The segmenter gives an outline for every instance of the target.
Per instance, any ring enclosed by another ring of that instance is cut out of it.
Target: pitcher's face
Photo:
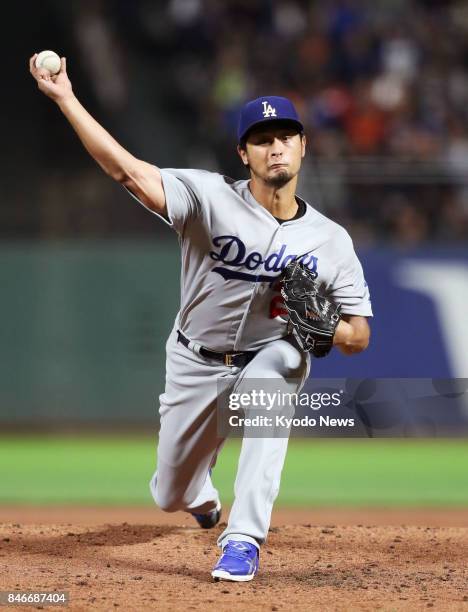
[[[244,149],[238,146],[238,151],[244,164],[248,164],[250,172],[266,184],[276,187],[282,187],[298,174],[305,152],[306,138],[298,132],[296,127],[276,125],[264,125],[252,130],[248,135]]]

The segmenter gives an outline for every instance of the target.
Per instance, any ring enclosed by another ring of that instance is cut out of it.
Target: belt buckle
[[[243,355],[243,353],[242,352],[239,352],[235,353],[228,353],[224,354],[224,365],[231,367],[235,367],[235,365],[233,360],[237,357]]]

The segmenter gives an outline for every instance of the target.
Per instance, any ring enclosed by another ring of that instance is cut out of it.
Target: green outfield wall
[[[69,420],[95,421],[111,418],[115,423],[120,420],[149,421],[156,415],[159,394],[164,384],[165,342],[171,328],[179,304],[179,248],[176,240],[159,242],[131,242],[3,243],[0,247],[1,325],[0,356],[0,421],[20,424],[26,421],[47,422]]]

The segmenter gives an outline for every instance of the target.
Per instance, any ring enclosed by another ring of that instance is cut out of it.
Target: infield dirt
[[[193,525],[193,518],[182,514],[166,515],[150,509],[65,509],[5,508],[0,511],[0,519],[11,521],[0,524],[0,590],[70,591],[70,610],[272,610],[385,610],[468,610],[468,531],[465,511],[329,510],[277,511],[267,545],[262,548],[260,572],[252,583],[212,582],[210,571],[218,556],[216,538],[223,526],[205,532]]]

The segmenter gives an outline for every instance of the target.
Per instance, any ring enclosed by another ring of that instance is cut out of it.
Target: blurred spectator
[[[128,86],[123,58],[118,40],[105,13],[105,0],[87,0],[80,3],[80,9],[75,24],[75,35],[81,57],[85,58],[84,66],[93,88],[96,97],[104,109],[112,112],[122,109],[125,105],[128,93]]]
[[[367,243],[381,239],[408,245],[430,240],[468,240],[468,12],[464,1],[390,0],[228,0],[222,3],[214,0],[135,0],[104,0],[73,3],[73,23],[63,4],[50,0],[46,3],[71,34],[83,64],[74,81],[78,92],[85,80],[95,99],[88,106],[98,114],[110,111],[117,134],[132,151],[162,165],[206,167],[238,177],[245,175],[235,152],[237,112],[244,100],[263,94],[288,95],[294,100],[305,122],[309,145],[300,193],[320,209],[355,229],[357,239]],[[101,214],[96,210],[95,233],[129,227],[123,208],[109,227],[103,220],[107,204],[102,204]],[[61,221],[53,224],[54,211],[39,215],[41,229],[49,218],[54,236],[72,215],[59,212]],[[93,232],[91,213],[87,221],[76,224],[76,233]],[[147,220],[143,215],[139,231],[145,231]],[[81,172],[81,181],[88,180],[91,173]],[[73,233],[69,220],[64,233]],[[86,191],[95,194],[95,185]]]

